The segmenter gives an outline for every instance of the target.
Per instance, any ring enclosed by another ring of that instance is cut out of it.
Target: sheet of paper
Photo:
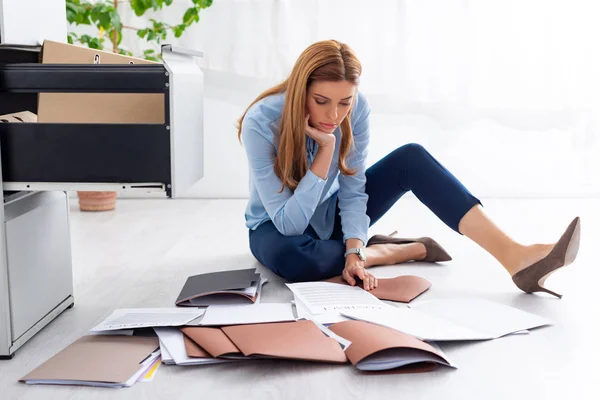
[[[312,314],[308,308],[294,295],[294,304],[296,311],[297,319],[301,319],[312,320],[313,322],[325,325],[329,325],[334,323],[346,321],[352,319],[347,317],[343,316],[336,311],[334,311],[316,315]]]
[[[234,325],[262,323],[289,321],[296,321],[293,311],[291,303],[261,303],[263,304],[243,305],[212,305],[208,307],[200,323],[203,326],[211,326]]]
[[[306,282],[300,283],[286,284],[290,290],[294,293],[294,296],[306,306],[312,314],[316,315],[334,311],[366,309],[372,310],[383,309],[391,306],[387,305],[365,290],[356,286],[342,285],[326,282]]]
[[[183,335],[180,329],[172,327],[155,327],[154,329],[159,338],[160,341],[165,347],[172,358],[174,363],[178,365],[195,365],[214,364],[218,363],[229,362],[229,360],[218,359],[214,358],[196,358],[188,357],[185,347]]]
[[[490,339],[489,335],[479,332],[474,331],[466,327],[458,325],[443,318],[432,316],[410,308],[402,307],[385,310],[351,310],[342,312],[342,314],[353,319],[360,320],[391,328],[408,334],[416,337],[422,340],[433,341],[479,340]]]
[[[125,309],[117,309],[101,323],[92,329],[91,332],[142,328],[147,327],[174,326],[181,326],[194,319],[199,317],[204,313],[204,309],[189,308],[185,309],[179,308],[129,308]]]
[[[553,324],[552,320],[499,303],[484,299],[467,298],[465,299],[441,299],[421,302],[408,307],[433,316],[442,317],[455,323],[485,334],[492,338],[498,338],[515,332]]]
[[[161,355],[161,362],[165,364],[170,365],[175,363],[173,358],[168,351],[168,350],[164,344],[160,339],[160,336],[159,339]]]

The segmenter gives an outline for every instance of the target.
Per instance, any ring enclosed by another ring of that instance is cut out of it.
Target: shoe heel
[[[562,298],[562,295],[552,291],[540,285],[537,286],[539,287],[535,290],[533,291],[538,291],[545,292],[557,297],[558,299]]]

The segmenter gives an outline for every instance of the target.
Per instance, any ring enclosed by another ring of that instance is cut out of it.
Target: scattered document
[[[127,309],[117,309],[101,323],[92,329],[91,332],[95,332],[132,329],[150,327],[173,326],[182,326],[191,321],[203,315],[205,311],[204,309],[157,308],[129,308]]]
[[[460,341],[496,339],[500,337],[529,329],[552,324],[550,320],[512,307],[486,300],[478,299],[443,299],[429,301],[408,307],[389,308],[384,310],[351,310],[341,312],[344,316],[388,327],[414,336],[422,340],[433,341]]]
[[[263,323],[291,321],[296,321],[291,303],[262,303],[251,305],[212,305],[208,307],[200,323],[203,326],[214,326],[233,325]]]
[[[306,306],[312,314],[316,315],[331,312],[340,312],[343,310],[379,310],[391,307],[380,300],[365,290],[356,286],[349,286],[326,282],[306,282],[300,283],[286,284],[290,290],[294,293],[294,296]]]
[[[297,318],[302,319],[311,320],[316,323],[319,324],[327,325],[339,322],[350,320],[351,318],[340,315],[339,312],[335,311],[316,315],[311,313],[304,303],[294,296],[294,305],[296,309]]]

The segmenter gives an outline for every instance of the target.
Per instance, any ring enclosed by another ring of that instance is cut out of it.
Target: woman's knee
[[[417,143],[410,143],[400,147],[395,150],[396,155],[400,162],[407,163],[407,166],[412,167],[417,166],[422,163],[429,162],[432,158],[429,152],[421,145]]]

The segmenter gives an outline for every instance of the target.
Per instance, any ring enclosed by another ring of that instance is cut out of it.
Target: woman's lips
[[[337,125],[333,124],[320,123],[321,125],[322,126],[327,129],[332,129],[336,127],[336,126]]]

